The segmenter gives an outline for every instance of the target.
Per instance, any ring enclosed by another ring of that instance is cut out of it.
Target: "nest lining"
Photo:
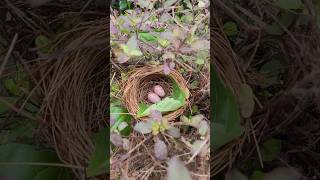
[[[186,101],[189,97],[189,91],[187,87],[187,83],[182,76],[177,70],[172,70],[168,76],[163,73],[163,66],[145,66],[140,68],[134,69],[130,74],[127,80],[123,81],[123,99],[128,110],[132,114],[133,114],[136,119],[146,120],[147,117],[138,118],[136,114],[139,110],[139,104],[143,102],[149,104],[151,104],[147,100],[147,95],[152,89],[156,85],[161,85],[166,93],[166,98],[172,94],[172,81],[170,78],[177,82],[178,86],[187,94]],[[173,120],[182,114],[185,110],[188,104],[188,101],[184,106],[175,111],[169,112],[163,116],[169,120]]]

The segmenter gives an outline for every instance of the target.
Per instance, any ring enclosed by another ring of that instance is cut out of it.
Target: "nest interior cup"
[[[136,119],[145,120],[148,118],[146,117],[137,117],[137,113],[139,110],[139,103],[145,103],[150,105],[147,99],[147,95],[152,89],[155,85],[161,85],[166,93],[166,96],[170,96],[172,92],[172,87],[173,81],[169,78],[173,78],[176,81],[178,85],[186,94],[186,101],[189,97],[189,91],[187,87],[187,83],[181,74],[176,70],[172,70],[169,75],[164,74],[163,70],[163,66],[151,66],[147,65],[140,68],[137,68],[132,71],[128,77],[128,79],[123,82],[124,90],[123,95],[123,99],[128,110]],[[186,104],[175,111],[169,112],[163,115],[170,121],[173,120],[182,114],[185,110],[188,104],[187,102]]]

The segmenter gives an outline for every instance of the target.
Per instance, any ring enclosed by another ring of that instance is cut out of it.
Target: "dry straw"
[[[185,80],[181,74],[176,70],[171,70],[170,75],[165,75],[163,71],[163,66],[154,66],[146,65],[146,66],[138,68],[133,69],[129,75],[128,79],[123,82],[123,89],[124,87],[123,95],[123,99],[128,110],[136,119],[146,120],[148,117],[137,117],[137,113],[139,110],[139,103],[147,103],[147,96],[148,92],[152,91],[152,88],[156,85],[161,85],[164,89],[168,97],[172,92],[173,81],[169,78],[173,78],[175,82],[176,81],[179,88],[183,90],[186,94],[186,99],[188,100],[190,94]],[[175,111],[169,112],[163,116],[169,120],[173,120],[182,115],[188,105],[188,101],[184,106]]]
[[[93,136],[103,128],[107,126],[107,117],[108,101],[109,95],[107,86],[109,77],[107,56],[109,53],[106,43],[108,36],[106,29],[107,24],[107,20],[103,20],[82,24],[74,30],[59,35],[53,46],[56,52],[45,58],[38,61],[30,66],[32,70],[37,90],[43,97],[43,101],[40,114],[43,121],[40,129],[41,137],[46,141],[48,145],[54,147],[61,161],[65,164],[77,167],[72,169],[77,179],[84,179],[85,175],[85,167],[87,167],[94,149]]]

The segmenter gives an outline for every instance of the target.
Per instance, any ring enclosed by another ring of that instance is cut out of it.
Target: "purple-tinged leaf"
[[[172,157],[168,164],[168,180],[192,180],[192,179],[188,170],[185,166],[184,163],[179,160],[178,157]]]
[[[115,123],[115,118],[114,117],[110,117],[110,126],[113,126]]]
[[[193,50],[191,48],[187,47],[182,47],[179,49],[182,54],[188,54],[192,52]]]
[[[119,33],[118,29],[116,28],[112,22],[110,24],[110,32],[111,34],[115,34]]]
[[[129,57],[124,54],[120,54],[120,55],[117,59],[119,63],[124,63],[126,62],[131,58]]]
[[[122,147],[123,143],[122,137],[118,134],[114,133],[110,134],[110,140],[114,145],[118,147]]]
[[[171,70],[168,63],[167,62],[165,63],[164,64],[163,68],[164,74],[169,75],[171,71]]]
[[[123,149],[128,151],[130,148],[130,141],[128,139],[124,138],[123,139]]]
[[[181,136],[180,129],[175,127],[171,127],[167,132],[168,132],[168,134],[175,138],[180,138]]]
[[[169,65],[169,67],[172,71],[174,69],[175,65],[175,63],[174,62],[170,62]]]
[[[147,122],[139,122],[134,126],[134,130],[140,133],[144,134],[151,133],[152,131],[152,123],[150,122],[151,123]]]
[[[167,146],[163,141],[158,139],[156,143],[155,142],[154,150],[155,156],[158,160],[162,160],[161,161],[166,159],[168,154]]]
[[[157,121],[161,121],[162,119],[162,113],[160,111],[156,110],[151,110],[151,113],[150,118]]]

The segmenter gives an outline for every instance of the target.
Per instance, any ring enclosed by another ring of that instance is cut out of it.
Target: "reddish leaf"
[[[162,160],[161,161],[166,159],[168,154],[167,145],[162,141],[158,139],[156,143],[155,144],[154,148],[155,156],[158,160]]]

